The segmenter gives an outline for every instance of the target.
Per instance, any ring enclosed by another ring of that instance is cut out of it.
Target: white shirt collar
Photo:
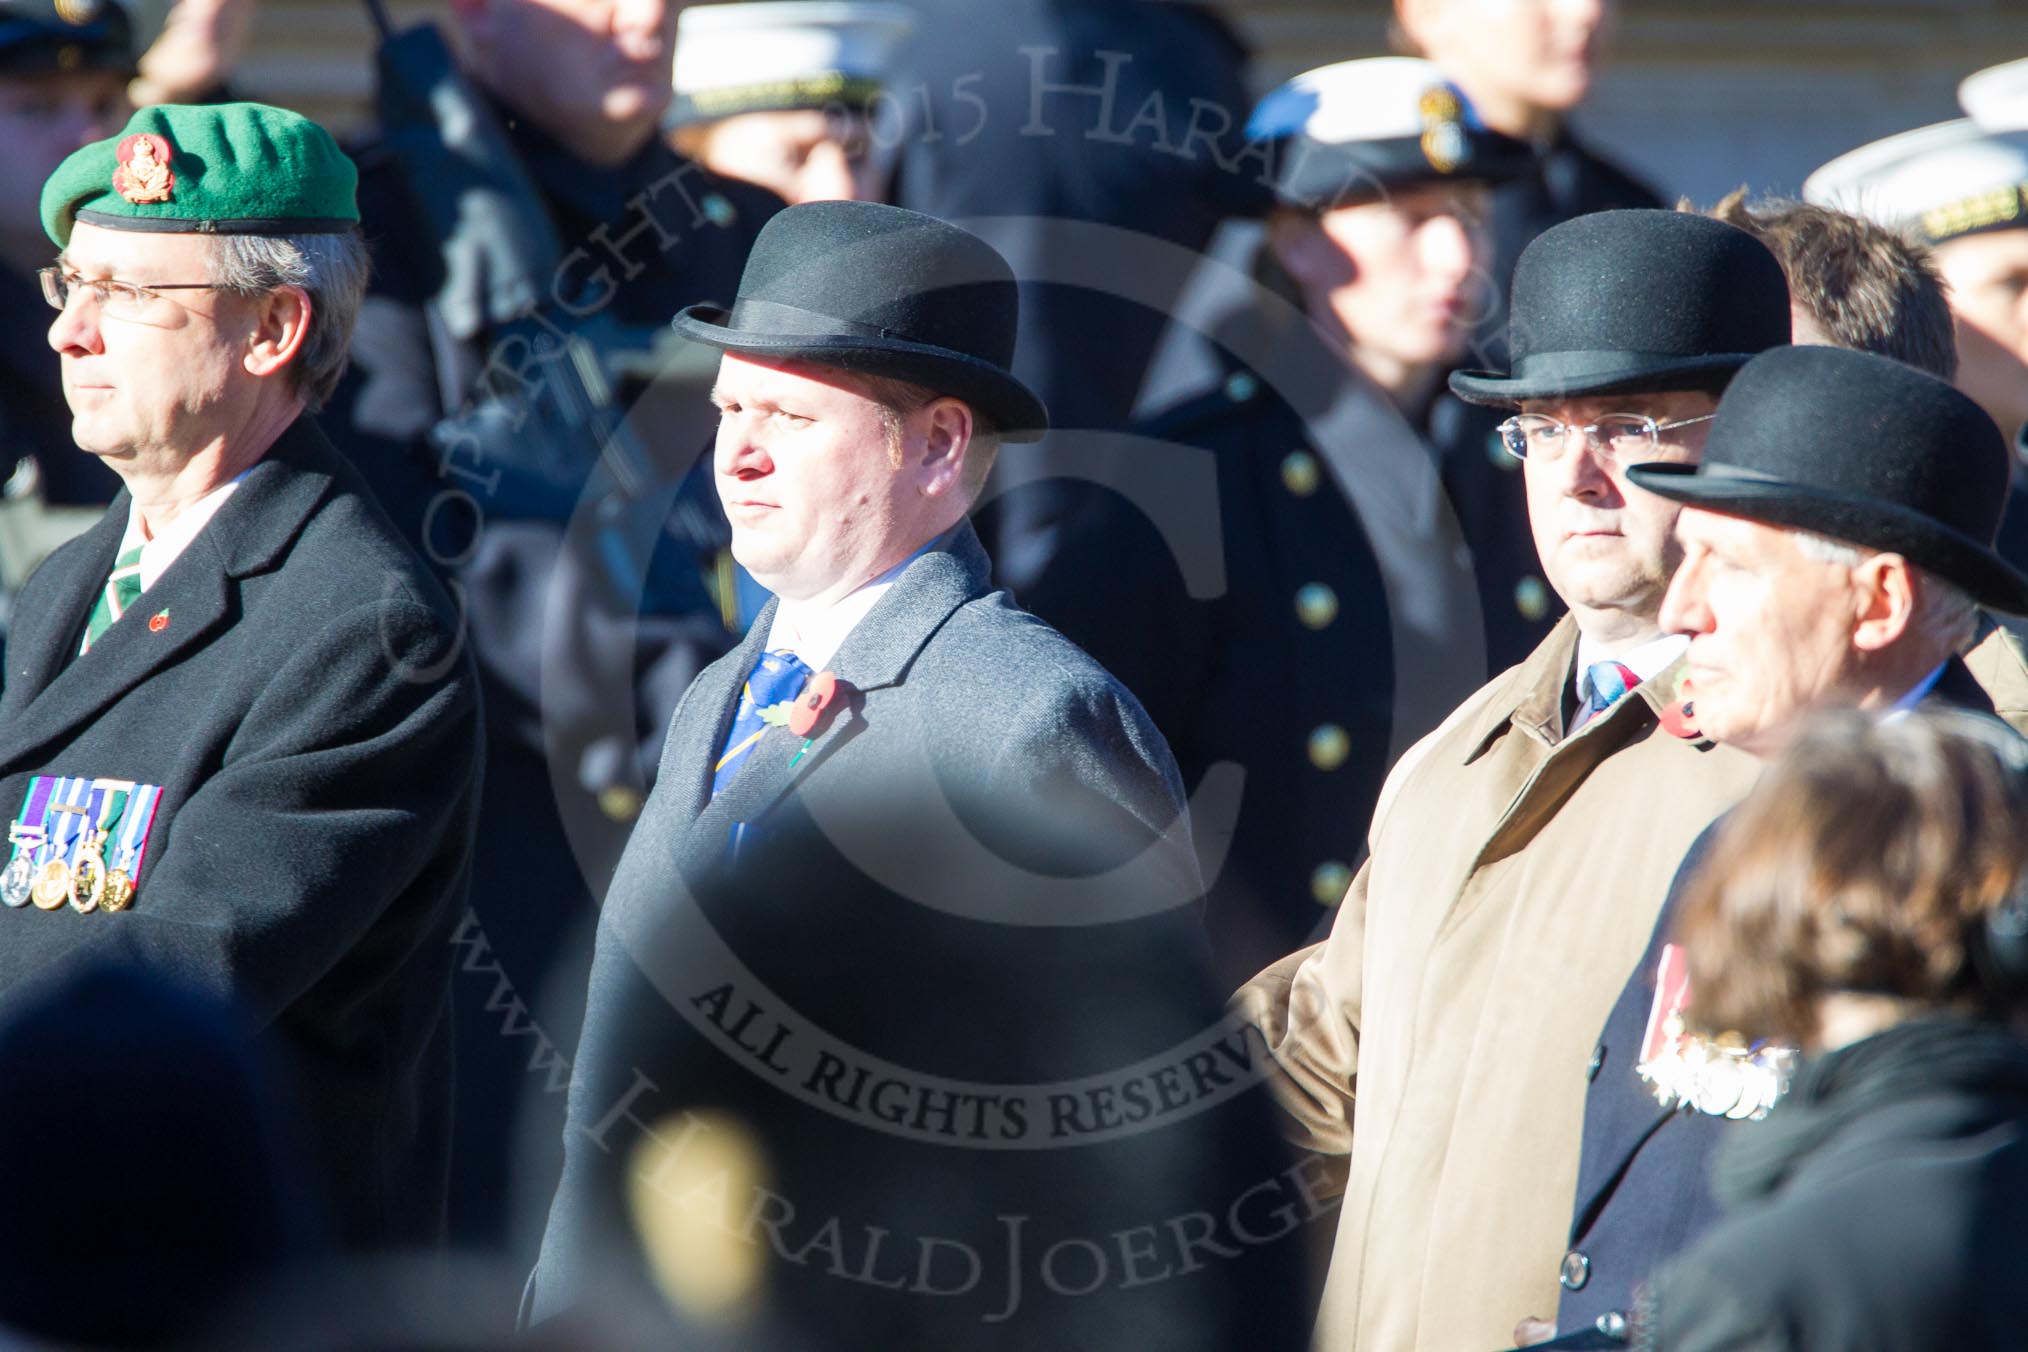
[[[853,628],[869,613],[910,564],[937,544],[933,539],[902,561],[836,602],[823,606],[781,598],[764,645],[768,652],[791,651],[814,671],[822,671],[832,660]]]
[[[1605,660],[1616,660],[1635,672],[1640,681],[1645,682],[1661,672],[1686,651],[1689,641],[1688,635],[1666,634],[1649,641],[1630,651],[1608,656],[1600,645],[1587,636],[1580,635],[1574,677],[1577,698],[1582,701],[1590,697],[1589,669],[1594,663]]]
[[[139,581],[143,592],[147,591],[198,535],[239,485],[243,473],[192,502],[152,539],[144,538],[138,504],[130,504],[130,515],[118,553],[124,554],[138,545],[141,549]]]

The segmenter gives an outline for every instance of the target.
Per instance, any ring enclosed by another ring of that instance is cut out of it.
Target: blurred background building
[[[1853,146],[1911,127],[1958,116],[1955,86],[1970,71],[2028,51],[2028,3],[2013,0],[1622,0],[1617,38],[1598,89],[1576,120],[1590,141],[1664,190],[1709,202],[1744,180],[1760,190],[1794,194],[1809,170]],[[362,126],[369,115],[370,29],[360,0],[261,0],[248,53],[235,79],[236,93],[302,110],[344,135]],[[1259,93],[1324,60],[1387,52],[1390,0],[1222,0],[1222,8],[1257,52],[1251,82]],[[396,5],[397,19],[436,13],[430,6]]]

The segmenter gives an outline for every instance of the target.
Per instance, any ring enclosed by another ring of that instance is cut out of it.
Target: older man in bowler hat
[[[1995,704],[1959,656],[1973,638],[1979,608],[2028,613],[2028,579],[1994,552],[2011,466],[1997,426],[1972,400],[1935,377],[1874,354],[1824,347],[1793,347],[1750,362],[1723,398],[1701,466],[1656,463],[1634,467],[1629,476],[1645,490],[1684,505],[1677,529],[1686,554],[1662,607],[1662,624],[1689,637],[1687,700],[1674,724],[1680,737],[1721,742],[1765,759],[1807,712],[1836,704],[1882,710],[1945,705],[1994,717]],[[1707,1177],[1711,1154],[1738,1123],[1759,1121],[1781,1096],[1791,1054],[1781,1049],[1725,1050],[1679,1035],[1672,1020],[1692,997],[1667,934],[1680,891],[1704,850],[1708,832],[1691,848],[1645,952],[1603,1028],[1586,1112],[1584,1150],[1557,1320],[1559,1347],[1609,1346],[1628,1340],[1637,1285],[1718,1218]]]
[[[1109,1090],[1096,1109],[1075,1093],[1024,1109],[1035,1084],[1085,1080],[1155,1056],[1219,1023],[1196,937],[1197,872],[1175,762],[1137,701],[1089,657],[989,586],[987,558],[965,517],[1001,440],[1040,434],[1046,411],[1009,370],[1018,315],[1012,270],[982,241],[936,219],[884,205],[832,201],[789,208],[764,229],[731,310],[691,307],[677,330],[721,349],[715,470],[739,561],[776,595],[738,650],[703,673],[672,718],[658,781],[605,904],[572,1090],[565,1167],[530,1294],[532,1318],[549,1319],[643,1274],[631,1227],[676,1196],[631,1200],[640,1145],[686,1139],[687,1110],[709,1104],[758,1136],[771,1171],[764,1198],[733,1197],[732,1215],[770,1218],[732,1232],[769,1260],[768,1309],[829,1346],[1073,1346],[1139,1326],[1168,1346],[1227,1346],[1260,1330],[1268,1345],[1291,1345],[1304,1330],[1226,1297],[1239,1273],[1265,1273],[1254,1308],[1302,1309],[1285,1241],[1190,1262],[1150,1251],[1138,1274],[1182,1268],[1173,1282],[1076,1277],[1080,1300],[1033,1256],[1200,1209],[1221,1214],[1276,1165],[1264,1094],[1130,1130]]]
[[[1317,1334],[1321,1345],[1371,1349],[1494,1347],[1510,1343],[1517,1320],[1552,1301],[1577,1159],[1585,1071],[1599,1025],[1647,936],[1676,864],[1695,833],[1745,791],[1753,765],[1742,753],[1684,742],[1661,729],[1661,712],[1676,702],[1683,643],[1663,632],[1658,611],[1676,560],[1673,504],[1629,488],[1627,465],[1645,461],[1696,462],[1718,393],[1753,355],[1788,341],[1789,299],[1780,265],[1760,242],[1738,229],[1688,214],[1640,210],[1590,215],[1546,231],[1521,257],[1514,283],[1513,371],[1454,374],[1450,385],[1464,398],[1517,408],[1501,430],[1525,477],[1530,521],[1545,574],[1571,612],[1530,658],[1485,686],[1396,765],[1372,822],[1369,857],[1351,885],[1328,939],[1265,970],[1238,997],[1278,1053],[1289,1125],[1298,1145],[1333,1158],[1349,1175]]]

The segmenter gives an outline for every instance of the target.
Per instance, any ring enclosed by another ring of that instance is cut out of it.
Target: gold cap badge
[[[171,199],[176,180],[170,166],[172,151],[167,139],[155,133],[136,133],[123,140],[116,149],[116,165],[112,177],[112,188],[125,200],[135,204],[166,202]]]

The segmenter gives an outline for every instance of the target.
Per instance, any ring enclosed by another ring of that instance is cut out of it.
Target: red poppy
[[[1664,730],[1673,736],[1690,741],[1702,740],[1702,734],[1695,721],[1694,701],[1685,699],[1661,709],[1659,720]]]
[[[164,610],[151,617],[148,623],[149,631],[158,633],[167,628],[169,621],[168,611]]]
[[[833,671],[825,670],[813,676],[802,693],[797,697],[789,714],[788,725],[794,735],[809,738],[837,697],[839,683]]]

